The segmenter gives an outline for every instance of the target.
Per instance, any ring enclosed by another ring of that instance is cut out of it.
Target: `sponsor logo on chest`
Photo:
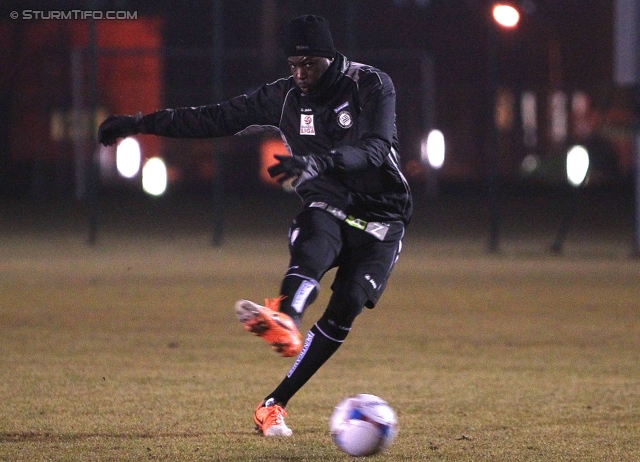
[[[315,135],[314,118],[314,114],[305,114],[301,114],[300,129],[300,135]]]

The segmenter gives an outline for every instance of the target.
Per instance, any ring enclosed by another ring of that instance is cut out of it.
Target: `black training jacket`
[[[251,133],[268,129],[278,130],[291,155],[315,154],[332,157],[335,166],[322,175],[299,186],[296,191],[306,204],[316,201],[324,202],[358,218],[368,221],[398,221],[409,222],[412,210],[411,194],[406,180],[400,170],[397,134],[395,123],[395,89],[388,75],[370,66],[349,61],[339,53],[317,84],[315,90],[306,95],[299,90],[291,76],[262,86],[251,94],[239,96],[219,104],[196,107],[162,110],[143,116],[143,132],[168,137],[202,138]]]

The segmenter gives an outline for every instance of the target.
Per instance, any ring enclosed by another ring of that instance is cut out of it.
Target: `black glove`
[[[295,191],[298,186],[305,182],[317,177],[333,166],[333,161],[330,157],[311,154],[302,156],[275,155],[274,158],[280,162],[268,168],[268,173],[272,178],[280,176],[277,181],[287,190]]]
[[[142,119],[142,115],[139,111],[135,116],[121,115],[111,116],[104,120],[101,124],[98,131],[98,140],[105,146],[109,146],[115,144],[118,138],[122,138],[145,132],[144,131],[144,123]]]

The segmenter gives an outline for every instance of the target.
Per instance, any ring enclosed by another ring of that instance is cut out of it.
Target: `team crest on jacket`
[[[300,135],[315,135],[314,120],[314,114],[301,114],[300,131]]]
[[[353,120],[351,115],[347,110],[343,110],[338,113],[337,118],[338,123],[340,127],[345,128],[345,129],[351,127],[353,124]]]

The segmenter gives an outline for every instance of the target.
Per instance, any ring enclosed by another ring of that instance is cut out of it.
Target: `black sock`
[[[280,311],[290,316],[299,327],[305,309],[314,302],[317,297],[319,289],[319,284],[315,279],[296,273],[291,273],[286,275],[282,283],[280,294],[285,296],[280,305]]]
[[[265,401],[272,398],[284,407],[289,400],[315,373],[333,354],[340,346],[346,337],[350,329],[337,326],[322,317],[308,332],[302,351],[286,377],[274,391],[266,397]]]

